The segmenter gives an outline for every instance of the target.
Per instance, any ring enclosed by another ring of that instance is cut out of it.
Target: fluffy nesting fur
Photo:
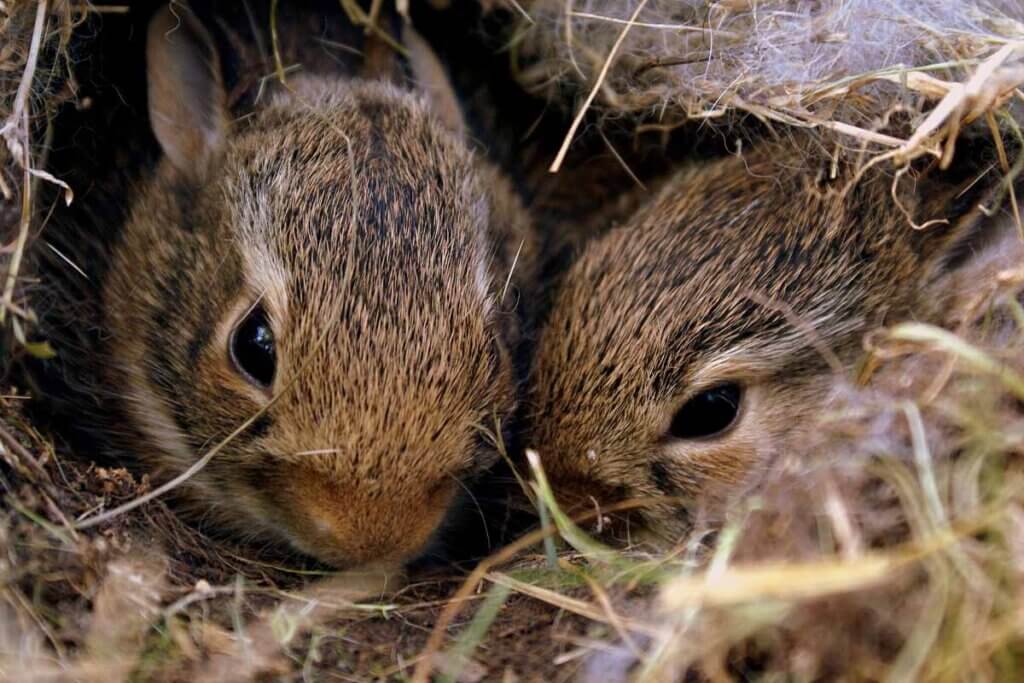
[[[896,83],[878,79],[882,70],[927,67],[931,76],[960,82],[979,60],[1006,42],[1024,37],[1024,7],[1012,0],[920,0],[789,0],[709,2],[693,0],[649,0],[637,16],[600,88],[595,105],[611,118],[628,115],[656,118],[661,124],[687,117],[716,116],[733,109],[804,123],[815,118],[834,119],[869,126],[894,106],[914,105],[915,95]],[[614,44],[639,5],[639,0],[579,0],[566,3],[559,0],[537,0],[524,4],[534,23],[522,24],[516,38],[523,83],[572,108],[594,84]],[[853,85],[849,90],[833,91],[832,84]]]

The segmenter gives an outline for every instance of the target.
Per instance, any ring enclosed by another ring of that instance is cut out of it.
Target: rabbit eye
[[[675,439],[691,439],[715,436],[725,431],[734,424],[739,413],[742,395],[742,389],[738,383],[724,383],[702,391],[691,398],[677,411],[672,420],[668,434]]]
[[[256,305],[235,329],[229,343],[231,359],[237,369],[246,379],[262,388],[268,388],[273,382],[276,366],[276,358],[274,336],[265,312],[261,306]]]

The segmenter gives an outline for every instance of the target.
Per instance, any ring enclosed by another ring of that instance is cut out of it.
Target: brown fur
[[[592,506],[595,499],[673,497],[682,503],[653,505],[645,515],[652,528],[672,536],[687,527],[695,502],[721,500],[750,478],[751,473],[803,443],[832,378],[831,364],[848,368],[861,351],[860,336],[876,326],[912,315],[928,316],[931,308],[918,298],[926,284],[937,276],[955,238],[971,223],[966,216],[957,230],[945,224],[915,232],[889,196],[893,177],[875,170],[853,185],[849,173],[829,182],[806,164],[799,140],[680,172],[630,220],[590,244],[566,274],[541,333],[530,383],[529,408],[532,431],[527,444],[541,452],[542,462],[564,499]],[[737,382],[744,388],[739,415],[732,428],[719,436],[676,440],[667,434],[674,413],[695,394],[723,382]],[[919,222],[956,195],[955,184],[920,182],[915,191],[901,191],[901,200]],[[913,180],[904,176],[899,187],[910,190]]]
[[[102,297],[108,331],[106,380],[121,391],[128,417],[142,439],[131,448],[165,478],[180,473],[263,407],[267,411],[183,487],[185,506],[213,526],[262,541],[281,542],[338,566],[401,563],[424,551],[467,481],[497,459],[477,435],[478,426],[509,415],[516,402],[511,352],[517,342],[516,302],[528,297],[533,243],[529,223],[507,184],[440,121],[424,97],[385,83],[302,75],[260,109],[205,145],[190,132],[178,154],[200,162],[189,168],[170,153],[141,191],[114,254]],[[231,366],[228,337],[240,318],[258,301],[267,310],[276,339],[277,373],[269,392],[250,384]],[[191,93],[150,92],[155,108]],[[503,288],[521,244],[522,250],[507,294]],[[160,139],[165,148],[178,144],[172,134]]]

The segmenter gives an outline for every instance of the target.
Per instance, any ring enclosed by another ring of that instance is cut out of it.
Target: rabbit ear
[[[210,35],[188,9],[179,3],[159,9],[150,22],[147,37],[148,108],[152,128],[166,156],[178,171],[195,179],[201,179],[209,172],[221,150],[227,135],[228,115],[225,90],[221,78],[220,63]]]
[[[418,34],[412,27],[406,24],[403,29],[403,42],[409,53],[409,61],[418,89],[426,95],[433,111],[455,134],[463,135],[466,127],[460,104],[443,65],[423,37]]]

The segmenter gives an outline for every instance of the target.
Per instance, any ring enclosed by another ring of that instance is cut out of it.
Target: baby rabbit
[[[899,201],[918,224],[935,217],[961,218],[958,225],[935,225],[916,231],[890,195],[894,177],[871,169],[855,184],[846,174],[829,183],[819,181],[799,152],[802,143],[770,144],[751,153],[680,171],[630,220],[588,244],[565,275],[540,335],[529,384],[529,447],[536,448],[557,492],[571,505],[637,498],[661,499],[643,512],[645,526],[656,534],[674,538],[690,524],[694,501],[722,502],[757,469],[801,443],[832,380],[830,365],[848,366],[861,352],[861,336],[872,327],[913,315],[929,318],[936,308],[925,292],[972,245],[967,235],[978,214],[963,211],[959,204],[973,208],[970,193],[958,196],[956,183],[917,179],[917,191]],[[914,185],[904,176],[900,188]]]
[[[150,22],[147,47],[150,124],[165,156],[143,184],[112,254],[102,293],[104,381],[119,392],[129,450],[165,479],[180,474],[215,446],[220,452],[179,490],[184,508],[215,528],[256,541],[282,544],[338,567],[396,567],[426,552],[469,482],[498,459],[477,430],[514,411],[516,392],[511,355],[520,334],[514,304],[527,300],[535,243],[527,217],[508,184],[460,139],[459,109],[426,42],[409,32],[410,67],[423,92],[356,78],[299,75],[246,118],[230,122],[216,49],[204,27],[180,5],[159,12]]]

